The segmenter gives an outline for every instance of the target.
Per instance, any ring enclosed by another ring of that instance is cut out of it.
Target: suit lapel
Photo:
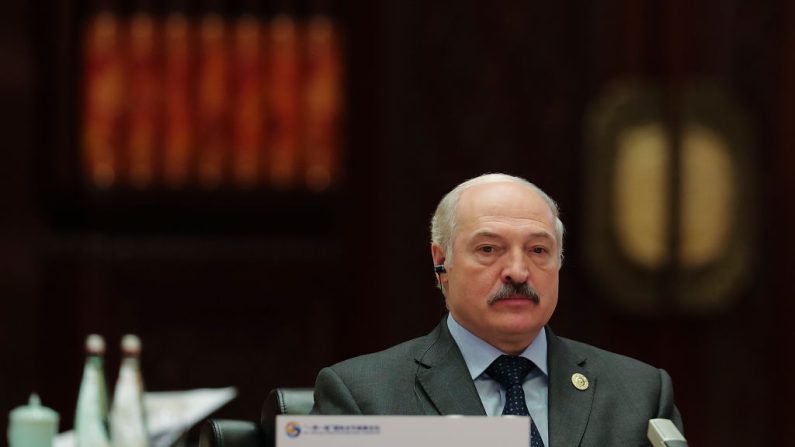
[[[445,318],[428,337],[429,345],[414,359],[418,366],[416,378],[418,385],[423,390],[430,401],[440,415],[486,415],[473,381],[470,376],[462,355],[449,332]]]
[[[597,377],[585,368],[585,357],[578,355],[573,351],[547,327],[548,349],[549,387],[548,405],[549,433],[550,445],[556,447],[566,447],[579,445],[584,433],[590,414],[594,395],[597,385]],[[572,376],[576,373],[584,375],[588,381],[588,388],[584,390],[576,389],[572,382]]]
[[[550,446],[559,447],[578,446],[583,436],[588,422],[598,379],[594,373],[585,368],[585,357],[574,352],[547,327],[549,382],[548,413]],[[461,354],[444,321],[427,337],[429,341],[425,348],[416,356],[417,371],[416,378],[418,386],[423,391],[438,414],[485,415],[485,411]],[[588,379],[588,388],[584,390],[576,389],[572,383],[572,375],[576,373],[580,373]]]

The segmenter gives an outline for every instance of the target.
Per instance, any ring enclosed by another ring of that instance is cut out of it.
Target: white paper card
[[[212,388],[181,391],[144,392],[144,404],[147,414],[147,423],[152,447],[169,447],[189,429],[213,412],[233,399],[238,394],[234,387],[216,389]],[[52,447],[76,447],[74,432],[70,430],[56,436]]]
[[[525,447],[529,446],[530,422],[528,417],[445,416],[317,416],[281,415],[276,417],[276,447],[438,447],[443,446],[470,447],[496,446],[503,447]]]

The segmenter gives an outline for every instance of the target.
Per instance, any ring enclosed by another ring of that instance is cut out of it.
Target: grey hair
[[[462,193],[470,187],[481,184],[508,182],[523,185],[533,190],[547,203],[555,218],[555,235],[558,247],[559,265],[562,265],[563,257],[563,244],[565,228],[559,216],[559,208],[556,202],[547,194],[537,186],[523,178],[499,173],[489,173],[468,180],[458,185],[441,199],[431,220],[431,241],[439,245],[445,252],[447,259],[451,258],[453,239],[457,223],[457,207]]]

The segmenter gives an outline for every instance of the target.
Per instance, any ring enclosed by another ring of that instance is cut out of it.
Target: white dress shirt
[[[453,318],[452,314],[448,314],[447,325],[454,340],[459,347],[486,412],[490,416],[501,416],[505,401],[505,391],[500,384],[488,376],[484,371],[501,355],[506,354],[475,335],[462,326]],[[523,388],[528,409],[530,414],[533,419],[545,445],[549,445],[548,438],[548,388],[547,343],[545,328],[542,328],[535,340],[519,355],[530,360],[536,365],[526,377],[523,383]]]

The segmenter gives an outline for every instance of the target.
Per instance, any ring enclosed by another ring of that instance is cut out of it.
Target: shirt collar
[[[453,318],[452,314],[448,314],[447,325],[454,340],[459,347],[472,379],[478,378],[496,358],[505,353],[478,337],[462,326]],[[519,355],[532,361],[544,375],[548,375],[547,362],[547,341],[545,328],[543,327],[532,343]]]

